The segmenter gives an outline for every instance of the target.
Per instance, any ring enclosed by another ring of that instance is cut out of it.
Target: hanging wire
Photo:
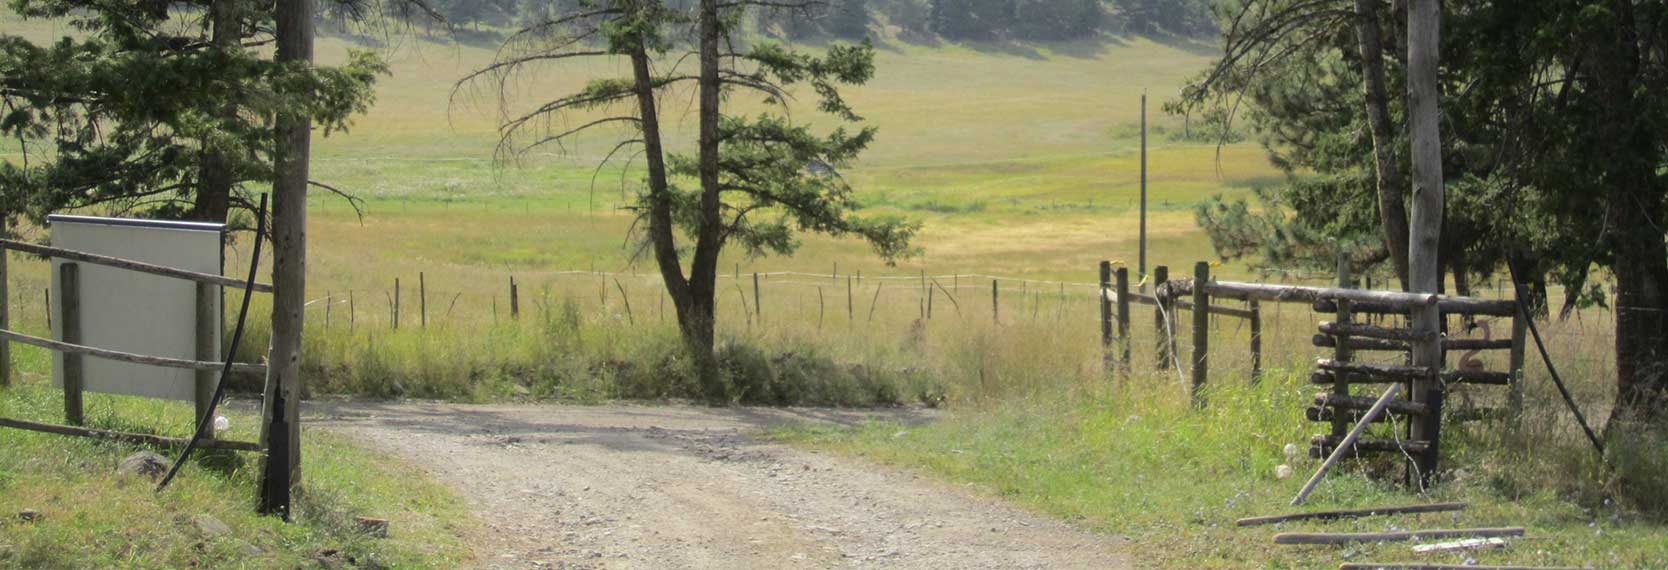
[[[262,193],[256,215],[257,225],[253,250],[243,297],[236,326],[230,343],[226,350],[223,365],[215,391],[198,422],[197,429],[168,472],[161,480],[155,490],[158,494],[165,489],[176,475],[200,441],[212,427],[218,405],[224,397],[225,380],[230,374],[235,354],[243,333],[255,281],[258,272],[260,252],[266,227],[267,195]]]

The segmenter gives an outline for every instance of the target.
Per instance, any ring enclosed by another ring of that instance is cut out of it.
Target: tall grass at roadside
[[[1101,531],[1135,537],[1144,566],[1185,568],[1307,568],[1360,560],[1448,563],[1594,565],[1607,568],[1659,568],[1668,555],[1659,497],[1616,493],[1612,476],[1601,475],[1586,444],[1523,429],[1506,446],[1484,434],[1507,429],[1503,423],[1450,425],[1443,482],[1424,497],[1410,497],[1399,483],[1400,463],[1391,459],[1345,461],[1320,486],[1305,509],[1353,508],[1445,500],[1469,501],[1470,510],[1454,513],[1237,528],[1234,519],[1292,511],[1287,503],[1317,462],[1304,457],[1293,464],[1298,476],[1278,480],[1274,467],[1287,461],[1281,449],[1290,442],[1304,448],[1315,427],[1299,418],[1312,390],[1301,371],[1272,373],[1259,384],[1237,383],[1209,387],[1204,410],[1191,409],[1186,394],[1168,374],[1146,373],[1061,394],[991,401],[962,407],[943,421],[925,425],[874,424],[860,428],[796,428],[776,433],[782,439],[933,473]],[[1286,531],[1371,532],[1400,529],[1522,525],[1531,534],[1505,550],[1422,556],[1410,555],[1405,544],[1310,547],[1273,546],[1270,535]],[[1656,439],[1631,450],[1629,456],[1657,464],[1668,451],[1668,440]],[[1544,422],[1558,413],[1551,401],[1531,405],[1530,419]],[[1660,486],[1661,471],[1627,470]]]

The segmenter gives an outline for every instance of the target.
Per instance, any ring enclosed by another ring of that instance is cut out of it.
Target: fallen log
[[[1420,505],[1381,507],[1358,509],[1319,511],[1313,512],[1243,518],[1236,521],[1237,526],[1251,526],[1301,520],[1329,520],[1373,516],[1455,511],[1467,509],[1468,504],[1461,502],[1449,502]]]
[[[1373,533],[1282,533],[1275,535],[1273,543],[1287,545],[1326,544],[1335,545],[1362,542],[1401,542],[1417,540],[1455,538],[1520,537],[1526,532],[1520,527],[1500,528],[1446,529]]]

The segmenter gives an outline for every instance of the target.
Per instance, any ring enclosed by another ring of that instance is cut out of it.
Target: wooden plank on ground
[[[1252,526],[1302,520],[1329,520],[1373,516],[1455,511],[1466,509],[1469,504],[1461,502],[1445,502],[1419,505],[1379,507],[1360,509],[1334,510],[1243,518],[1236,521],[1237,526]]]
[[[1498,528],[1444,529],[1372,533],[1314,533],[1298,532],[1277,534],[1274,538],[1275,544],[1292,545],[1325,544],[1335,545],[1362,542],[1402,542],[1416,540],[1459,538],[1517,537],[1524,535],[1525,531],[1522,527]]]

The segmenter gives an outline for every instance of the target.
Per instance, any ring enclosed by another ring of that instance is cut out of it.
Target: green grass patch
[[[140,446],[0,428],[0,567],[41,569],[102,568],[166,569],[187,568],[296,568],[335,564],[345,568],[456,568],[472,559],[462,537],[477,530],[458,499],[435,483],[411,474],[411,467],[322,431],[306,430],[304,437],[304,481],[296,495],[294,523],[255,514],[256,456],[248,454],[199,450],[167,490],[158,495],[150,478],[116,473],[117,464]],[[180,436],[190,433],[190,405],[132,398],[88,394],[88,424],[95,427]],[[59,392],[37,381],[0,391],[0,416],[61,423],[62,400]],[[253,441],[258,415],[227,413],[233,429],[225,438]],[[358,531],[354,516],[384,517],[392,522],[388,538],[372,538]],[[192,522],[203,515],[223,521],[232,531],[220,536],[204,536]],[[38,511],[40,518],[30,523],[18,519],[22,510]],[[150,451],[172,458],[178,449],[156,448]]]
[[[1274,375],[1260,385],[1217,386],[1207,391],[1208,408],[1192,411],[1174,375],[1142,375],[1115,388],[1078,391],[1077,396],[1012,399],[963,409],[931,425],[872,424],[858,428],[801,428],[775,433],[777,437],[816,449],[831,450],[930,473],[1095,529],[1135,538],[1135,557],[1143,566],[1169,568],[1316,568],[1348,561],[1420,561],[1436,563],[1583,565],[1610,568],[1659,568],[1668,557],[1667,527],[1637,501],[1619,497],[1615,477],[1595,473],[1590,453],[1580,443],[1527,430],[1505,441],[1485,435],[1504,429],[1499,423],[1450,429],[1447,481],[1423,496],[1410,495],[1398,485],[1399,463],[1383,460],[1346,461],[1323,482],[1302,511],[1454,500],[1472,504],[1463,512],[1235,528],[1236,518],[1291,512],[1288,502],[1319,462],[1304,458],[1292,464],[1298,475],[1281,481],[1275,474],[1287,442],[1305,448],[1313,426],[1298,420],[1312,390],[1297,374]],[[1312,547],[1275,546],[1270,537],[1284,531],[1366,532],[1478,526],[1526,526],[1529,535],[1503,550],[1416,556],[1407,544]],[[1635,450],[1653,458],[1668,455],[1665,439]],[[1633,476],[1661,481],[1662,473],[1636,469]]]

